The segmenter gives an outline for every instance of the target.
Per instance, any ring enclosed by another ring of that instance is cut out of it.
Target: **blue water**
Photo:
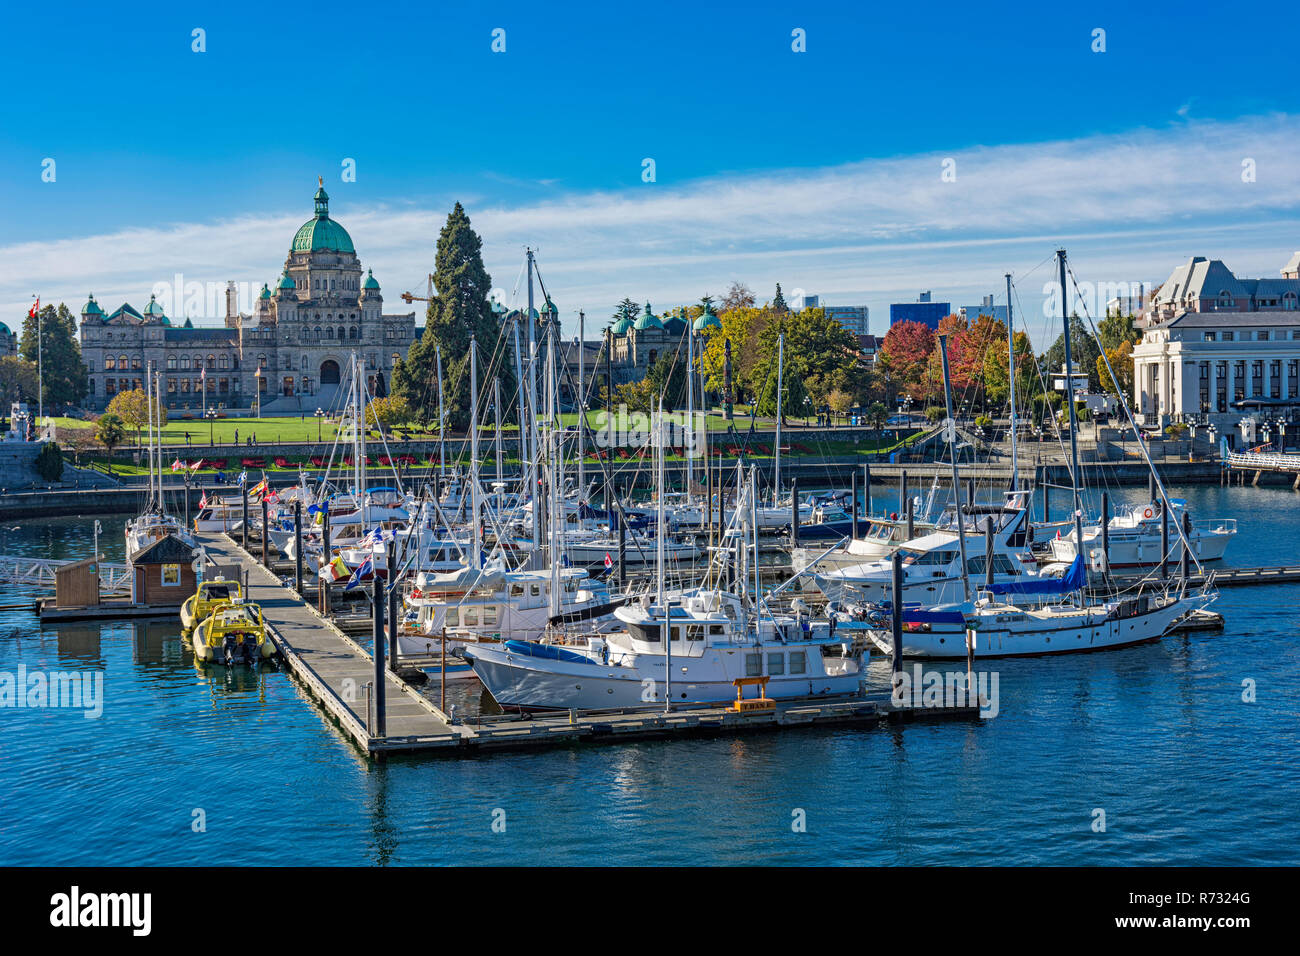
[[[106,700],[103,718],[90,721],[74,710],[0,709],[0,864],[874,864],[1292,864],[1300,862],[1300,825],[1293,797],[1300,780],[1300,585],[1224,589],[1216,608],[1227,617],[1227,629],[1119,651],[989,664],[1000,673],[1000,715],[990,721],[586,747],[455,760],[409,757],[369,763],[326,721],[289,676],[272,668],[256,674],[196,667],[171,622],[39,628],[29,610],[0,610],[0,669],[102,670]],[[1287,489],[1184,488],[1196,514],[1240,521],[1227,564],[1299,564],[1300,498]],[[89,518],[15,522],[0,531],[0,554],[90,555]],[[120,560],[121,516],[103,517],[108,560]],[[1106,833],[1093,833],[1094,809],[1106,811]],[[1241,701],[1246,679],[1256,682],[1257,702]],[[0,606],[31,598],[6,587]],[[806,813],[806,833],[791,830],[795,811]],[[1136,501],[1145,489],[1122,489],[1112,497]],[[192,831],[196,808],[206,814],[206,832]]]

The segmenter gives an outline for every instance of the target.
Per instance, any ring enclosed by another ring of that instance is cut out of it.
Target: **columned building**
[[[126,304],[107,314],[91,295],[81,314],[82,356],[90,374],[89,408],[103,409],[118,392],[142,386],[150,361],[161,374],[164,405],[176,410],[225,407],[247,409],[258,405],[269,414],[294,414],[332,407],[351,355],[356,354],[374,394],[385,394],[397,359],[404,356],[415,339],[415,313],[385,314],[380,286],[370,270],[363,268],[347,231],[328,215],[329,197],[321,185],[314,197],[314,215],[295,234],[278,281],[263,286],[250,315],[239,313],[235,283],[228,284],[224,326],[198,329],[189,321],[176,328],[153,297],[143,311]]]
[[[1163,425],[1178,420],[1214,425],[1222,435],[1232,433],[1244,418],[1297,420],[1300,414],[1300,259],[1299,252],[1283,267],[1281,278],[1237,278],[1221,261],[1195,257],[1177,268],[1153,295],[1140,323],[1144,337],[1134,348],[1134,410],[1145,425]]]

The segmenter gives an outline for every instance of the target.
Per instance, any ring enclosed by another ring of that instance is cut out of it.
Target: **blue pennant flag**
[[[364,561],[355,570],[349,579],[344,590],[351,590],[365,577],[372,572],[373,567],[372,556],[368,554]]]
[[[242,486],[246,484],[247,478],[247,471],[242,471],[239,475],[236,481],[237,485]]]

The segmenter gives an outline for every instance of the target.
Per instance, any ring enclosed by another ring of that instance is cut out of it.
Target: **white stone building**
[[[1153,294],[1140,323],[1144,337],[1134,348],[1134,410],[1144,425],[1161,425],[1181,421],[1214,425],[1224,436],[1236,431],[1243,418],[1296,420],[1300,403],[1300,251],[1283,267],[1281,278],[1238,278],[1222,261],[1196,257],[1179,266]]]

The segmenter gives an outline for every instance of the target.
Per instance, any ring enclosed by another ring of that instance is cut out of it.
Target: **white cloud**
[[[1080,277],[1098,281],[1159,280],[1191,253],[1220,257],[1245,274],[1273,274],[1299,243],[1296,222],[1300,191],[1300,119],[1274,114],[1225,123],[1182,122],[1168,128],[1028,145],[1006,145],[866,161],[830,168],[721,176],[673,185],[661,171],[660,182],[619,191],[566,192],[551,200],[515,206],[467,203],[496,285],[512,293],[526,243],[538,249],[542,275],[571,328],[579,306],[586,307],[594,331],[624,294],[660,309],[722,292],[733,278],[747,282],[762,299],[777,283],[821,293],[826,301],[870,305],[875,330],[887,326],[887,302],[911,300],[923,288],[959,307],[990,291],[1001,295],[1004,271],[1022,276],[1065,244]],[[0,279],[0,306],[18,316],[33,291],[80,306],[91,289],[107,309],[127,300],[141,306],[153,285],[178,273],[205,282],[242,281],[258,285],[279,275],[289,240],[309,211],[153,227],[0,248],[8,269]],[[405,308],[396,293],[422,288],[446,208],[413,208],[403,203],[355,208],[336,201],[334,212],[349,230],[364,261],[382,281],[389,312]],[[1043,265],[1019,285],[1022,304],[1036,315],[1049,269]],[[1247,156],[1257,164],[1257,182],[1242,183],[1240,165]],[[956,182],[940,181],[941,162],[949,156],[956,160]]]

